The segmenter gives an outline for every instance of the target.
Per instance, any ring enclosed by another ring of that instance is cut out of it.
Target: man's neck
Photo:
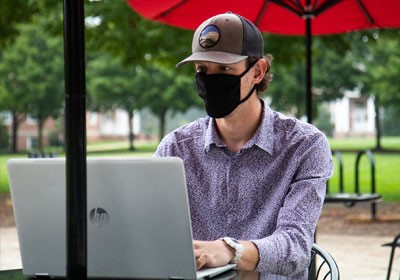
[[[232,115],[225,118],[216,119],[217,128],[220,136],[224,142],[232,152],[236,153],[252,138],[258,127],[260,123],[262,114],[262,105],[258,97],[254,96],[246,102],[236,109],[236,110]]]

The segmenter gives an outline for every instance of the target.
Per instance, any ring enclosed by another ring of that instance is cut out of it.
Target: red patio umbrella
[[[391,28],[400,27],[400,0],[248,0],[244,1],[226,0],[204,0],[200,1],[194,0],[127,0],[128,4],[143,17],[178,27],[189,29],[196,29],[198,25],[211,16],[229,11],[243,16],[255,23],[262,32],[266,32],[284,35],[301,35],[306,37],[306,105],[307,119],[311,124],[312,118],[311,103],[312,99],[311,88],[311,39],[312,35],[335,34],[370,28]]]

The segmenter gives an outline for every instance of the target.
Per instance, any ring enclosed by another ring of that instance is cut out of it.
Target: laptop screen
[[[124,278],[168,278],[173,277],[195,279],[195,271],[189,210],[183,162],[177,158],[87,158],[87,185],[88,277]],[[24,275],[66,276],[66,229],[65,158],[52,159],[12,159],[8,161],[7,166],[17,228]]]

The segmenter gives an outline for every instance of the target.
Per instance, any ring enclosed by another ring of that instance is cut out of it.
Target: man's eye
[[[202,66],[198,66],[197,68],[196,66],[196,73],[204,73],[208,70],[206,68]]]
[[[220,71],[224,71],[225,72],[230,70],[231,68],[228,66],[223,65],[221,66],[220,67]]]

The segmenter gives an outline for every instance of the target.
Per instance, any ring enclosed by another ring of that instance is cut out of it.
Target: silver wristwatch
[[[235,254],[234,258],[229,262],[237,264],[242,256],[243,254],[244,249],[243,245],[239,243],[239,241],[233,238],[229,237],[224,237],[220,239],[222,240],[229,246],[235,250]]]

